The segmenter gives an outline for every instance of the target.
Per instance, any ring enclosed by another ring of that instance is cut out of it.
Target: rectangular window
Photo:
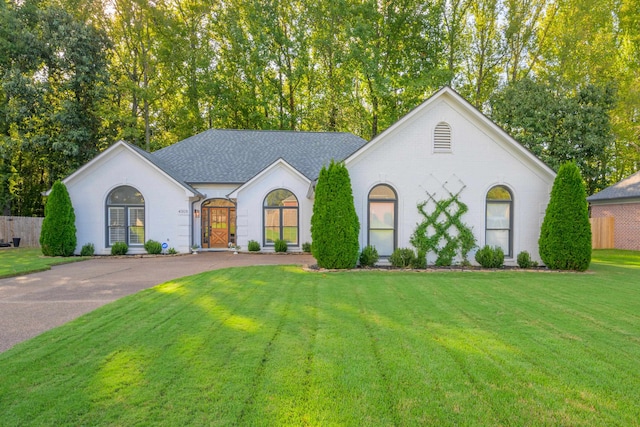
[[[377,202],[371,201],[369,204],[369,245],[374,246],[380,256],[389,256],[393,253],[395,244],[395,202]]]
[[[128,207],[129,213],[129,245],[144,245],[144,208],[140,207],[141,208]]]
[[[395,205],[394,203],[386,202],[370,202],[370,229],[394,229],[395,225],[394,215]]]
[[[486,244],[492,247],[496,246],[501,248],[506,256],[510,256],[509,249],[509,230],[486,230]]]
[[[108,211],[109,219],[108,217],[109,231],[109,246],[116,242],[125,242],[125,207],[109,207]]]
[[[510,203],[497,203],[487,203],[487,229],[508,229],[510,226]]]
[[[394,229],[386,230],[375,230],[371,229],[369,235],[369,245],[374,246],[380,256],[389,256],[393,253],[394,249]]]
[[[282,220],[283,224],[282,235],[282,239],[286,241],[289,244],[294,245],[298,245],[298,220],[297,216],[298,212],[297,209],[286,209],[282,208]]]
[[[273,244],[276,240],[280,239],[280,209],[276,208],[277,209],[265,209],[265,242],[268,244]]]
[[[510,202],[505,203],[501,202],[487,202],[486,207],[486,244],[493,247],[496,246],[501,248],[506,256],[511,256],[510,243],[510,236],[511,220],[510,216],[511,206]]]

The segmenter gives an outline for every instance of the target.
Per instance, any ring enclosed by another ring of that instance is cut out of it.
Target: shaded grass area
[[[594,265],[592,273],[465,272],[441,273],[383,272],[306,273],[295,267],[253,267],[214,271],[169,282],[118,301],[0,354],[0,411],[3,425],[422,425],[637,425],[640,417],[638,394],[640,387],[640,310],[638,270],[631,261],[626,267]]]
[[[632,267],[640,268],[640,252],[629,250],[601,249],[603,250],[593,250],[592,255],[592,261],[597,264],[602,265],[608,265]]]
[[[44,257],[40,248],[15,248],[13,249],[0,249],[0,278],[9,277],[40,271],[48,270],[52,265],[56,265],[85,260],[87,257]]]

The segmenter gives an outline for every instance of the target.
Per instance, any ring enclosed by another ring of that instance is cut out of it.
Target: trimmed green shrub
[[[248,243],[248,251],[252,252],[256,252],[260,251],[261,248],[259,243],[258,242],[254,240],[250,240]]]
[[[95,248],[93,243],[88,243],[84,245],[83,244],[80,254],[82,256],[93,256],[95,253]]]
[[[112,245],[111,250],[111,255],[125,255],[128,251],[128,245],[124,242],[117,242]]]
[[[517,263],[519,267],[525,269],[533,267],[533,262],[530,255],[527,251],[521,251],[517,256]]]
[[[302,248],[303,252],[310,253],[312,250],[312,244],[308,242],[306,242],[302,244]]]
[[[450,240],[439,250],[438,255],[435,264],[437,266],[451,266],[453,262],[453,258],[456,256],[458,242],[454,240]],[[466,253],[465,256],[466,259]]]
[[[278,252],[283,253],[288,251],[288,245],[286,241],[281,239],[277,239],[274,243],[275,252]]]
[[[316,187],[312,219],[311,217],[312,252],[320,268],[343,269],[354,268],[358,260],[360,251],[358,237],[360,226],[358,217],[355,211],[351,182],[348,171],[343,164],[332,161],[328,167],[323,167],[320,173]]]
[[[43,255],[48,256],[63,256],[67,257],[73,255],[77,244],[76,236],[75,215],[73,207],[66,187],[62,182],[56,181],[53,186],[46,203],[45,210],[45,216],[43,222],[39,239]]]
[[[400,268],[405,268],[410,266],[414,262],[415,254],[412,248],[397,248],[392,254],[389,259],[390,263],[395,267]]]
[[[461,264],[467,266],[471,264],[468,259],[468,255],[471,250],[477,246],[476,239],[471,228],[467,227],[459,230],[458,239],[460,246],[460,251],[462,259]]]
[[[369,246],[364,247],[360,255],[359,260],[361,267],[373,267],[377,263],[379,259],[379,255],[376,248],[373,246],[367,245]]]
[[[551,269],[584,271],[590,266],[592,252],[591,233],[585,187],[579,169],[572,161],[561,166],[555,179],[541,229],[539,241],[539,251],[543,262]]]
[[[171,247],[169,249],[168,247],[167,253],[171,255],[174,255],[178,253],[178,252],[175,248]]]
[[[416,255],[414,257],[411,262],[411,267],[414,269],[424,269],[427,267],[426,252],[422,250],[418,250]]]
[[[475,259],[483,268],[502,268],[504,264],[504,253],[502,249],[498,247],[491,247],[486,245],[476,252]]]
[[[144,245],[145,250],[150,254],[160,254],[162,251],[162,245],[160,242],[152,240],[148,240]]]

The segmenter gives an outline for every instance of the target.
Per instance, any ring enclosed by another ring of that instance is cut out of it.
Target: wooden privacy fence
[[[43,220],[41,217],[26,217],[4,216],[0,216],[0,239],[4,240],[4,242],[11,242],[14,237],[21,238],[20,247],[39,247],[39,238]]]
[[[615,221],[614,217],[602,217],[598,218],[590,218],[592,234],[592,249],[609,249],[614,248],[614,229]]]

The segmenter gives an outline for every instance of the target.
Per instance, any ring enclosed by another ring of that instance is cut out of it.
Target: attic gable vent
[[[441,122],[436,125],[434,132],[434,142],[433,149],[434,153],[447,152],[451,152],[451,128],[449,124],[445,122]]]

